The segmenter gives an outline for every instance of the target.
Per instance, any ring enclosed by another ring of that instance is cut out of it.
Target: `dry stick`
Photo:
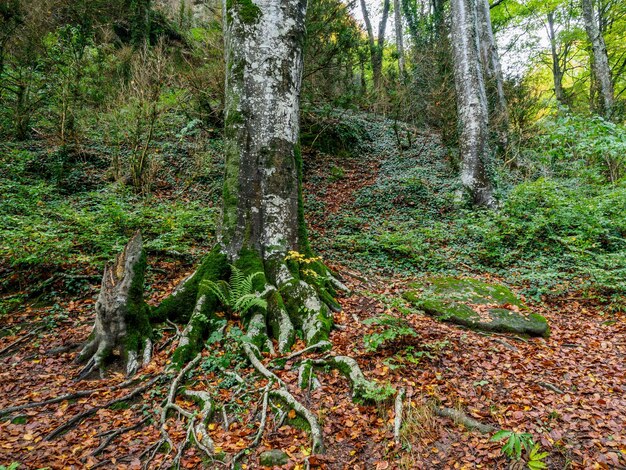
[[[23,336],[19,338],[18,339],[1,350],[0,351],[0,356],[2,356],[9,351],[14,347],[20,344],[30,337],[35,335],[37,333],[44,328],[42,325]]]
[[[48,441],[56,437],[71,428],[73,425],[94,414],[101,409],[107,408],[114,405],[131,399],[147,390],[161,378],[161,373],[145,384],[132,390],[130,393],[122,397],[110,401],[103,405],[100,405],[85,411],[76,415],[64,424],[59,426],[49,433],[43,440]]]
[[[0,416],[22,410],[56,403],[83,397],[105,390],[117,390],[121,388],[124,388],[131,383],[135,381],[135,378],[124,382],[109,389],[102,388],[80,391],[45,400],[44,401],[28,403],[3,409],[0,409]]]
[[[542,387],[552,391],[559,394],[564,394],[565,392],[554,385],[548,382],[540,382],[542,381],[536,383]]]
[[[403,402],[406,392],[405,388],[401,388],[398,392],[395,401],[394,431],[394,436],[396,444],[400,444],[400,434],[402,422],[403,410]]]
[[[435,408],[434,412],[437,416],[454,419],[452,420],[463,425],[469,429],[476,429],[483,434],[495,431],[497,428],[491,425],[482,423],[468,416],[464,413],[462,411],[450,408]]]
[[[147,417],[132,425],[108,432],[111,434],[100,444],[101,445],[89,454],[91,456],[95,456],[102,452],[115,438],[122,434],[137,428],[141,426],[151,418]],[[87,459],[84,457],[83,461]]]

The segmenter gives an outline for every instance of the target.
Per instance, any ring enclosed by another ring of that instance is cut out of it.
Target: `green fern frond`
[[[224,281],[220,281],[216,282],[211,280],[204,280],[201,284],[202,287],[206,289],[217,297],[222,305],[226,307],[230,307],[230,288],[228,284]]]
[[[265,310],[267,307],[267,302],[256,294],[246,294],[237,299],[232,308],[233,310],[241,314],[245,313],[252,308],[255,307]]]

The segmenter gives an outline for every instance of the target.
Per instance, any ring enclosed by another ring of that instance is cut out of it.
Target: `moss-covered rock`
[[[284,452],[280,450],[275,449],[273,450],[265,451],[260,455],[259,460],[260,465],[267,467],[272,467],[286,465],[289,461],[289,456]]]
[[[490,284],[473,279],[459,279],[451,277],[433,277],[409,285],[403,297],[414,306],[441,320],[465,326],[471,329],[499,332],[508,332],[538,336],[547,336],[549,332],[548,323],[544,317],[531,311],[511,290],[504,286],[495,284]]]

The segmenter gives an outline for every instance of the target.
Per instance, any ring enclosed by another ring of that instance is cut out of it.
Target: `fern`
[[[260,293],[256,292],[254,288],[254,279],[264,273],[256,272],[246,276],[242,271],[235,266],[231,266],[231,271],[230,282],[206,280],[202,282],[202,286],[217,297],[224,307],[229,309],[234,312],[242,314],[255,307],[264,310],[267,308],[267,302],[260,297]]]

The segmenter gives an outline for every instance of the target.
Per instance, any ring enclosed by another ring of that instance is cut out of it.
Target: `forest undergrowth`
[[[626,202],[624,183],[598,184],[592,174],[576,178],[559,170],[557,156],[548,164],[519,165],[498,175],[502,207],[496,212],[472,212],[466,207],[450,168],[456,165],[434,131],[420,130],[371,115],[346,113],[328,138],[317,129],[305,154],[305,197],[312,244],[353,292],[338,299],[343,310],[335,316],[332,354],[355,357],[366,377],[375,380],[388,395],[375,402],[353,403],[349,384],[334,369],[318,369],[319,388],[298,387],[297,365],[309,355],[292,356],[274,372],[316,416],[325,437],[326,454],[312,456],[310,434],[296,426],[296,416],[274,408],[267,416],[259,446],[251,446],[260,425],[267,379],[255,377],[238,347],[242,325],[232,320],[219,338],[209,338],[206,350],[187,377],[187,390],[206,390],[226,410],[207,427],[215,448],[212,462],[194,446],[181,448],[180,466],[195,469],[201,462],[218,468],[238,454],[241,468],[258,468],[262,452],[280,448],[289,458],[284,468],[505,468],[517,459],[502,452],[504,443],[436,413],[445,406],[489,426],[531,438],[547,456],[540,459],[550,468],[615,468],[625,464],[624,415],[625,352],[623,219],[615,215]],[[130,383],[115,369],[105,380],[73,381],[80,368],[73,363],[77,348],[89,334],[101,268],[138,227],[143,230],[150,261],[147,273],[148,302],[156,306],[191,270],[201,253],[212,245],[221,166],[218,138],[194,174],[178,172],[169,162],[195,158],[191,140],[161,141],[163,171],[150,198],[138,198],[107,180],[106,167],[98,164],[98,150],[85,154],[72,164],[74,181],[54,180],[54,165],[67,164],[38,141],[6,148],[2,162],[2,288],[1,334],[0,463],[20,462],[27,468],[117,468],[166,467],[177,454],[153,448],[161,434],[157,405],[166,398],[169,387],[159,381],[170,359],[177,328],[166,325],[157,340],[153,361]],[[551,323],[550,338],[524,338],[514,335],[482,334],[441,323],[407,306],[401,297],[406,281],[437,272],[508,284]],[[167,420],[167,431],[177,446],[188,438],[184,420],[176,413]],[[405,390],[403,423],[394,434],[394,392]],[[180,394],[175,404],[186,410],[201,411],[191,397]],[[239,387],[236,378],[219,372],[229,366],[248,383]],[[81,416],[66,429],[55,431],[74,416]],[[233,348],[212,349],[211,343],[232,344]],[[262,363],[271,368],[274,358],[266,355]],[[573,193],[585,177],[585,192]],[[41,165],[51,168],[42,178]],[[141,385],[156,384],[143,393]],[[139,388],[136,396],[121,399]],[[304,349],[299,340],[293,351]]]

